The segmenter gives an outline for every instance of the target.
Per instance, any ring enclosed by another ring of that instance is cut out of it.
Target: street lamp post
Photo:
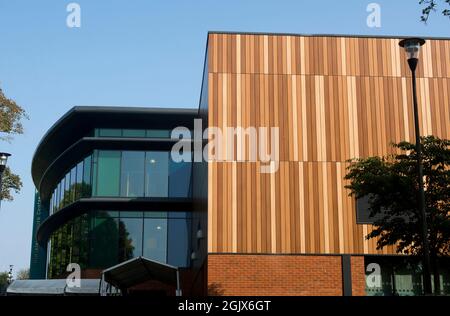
[[[10,265],[10,269],[8,273],[8,284],[11,284],[12,283],[13,275],[13,265]]]
[[[9,156],[11,156],[11,154],[2,152],[0,152],[0,202],[1,204],[2,196],[1,198],[2,186],[2,181],[4,170],[5,170],[7,161]]]
[[[432,294],[431,277],[431,268],[430,253],[427,222],[425,206],[425,198],[423,178],[422,149],[420,141],[420,134],[417,99],[416,82],[416,75],[415,71],[419,60],[419,55],[420,49],[425,43],[425,39],[415,38],[410,38],[408,39],[404,39],[399,42],[399,45],[405,49],[406,54],[409,67],[412,73],[413,102],[414,114],[415,134],[417,159],[418,175],[419,197],[419,210],[421,215],[422,223],[423,255],[423,269],[424,291],[425,294]]]

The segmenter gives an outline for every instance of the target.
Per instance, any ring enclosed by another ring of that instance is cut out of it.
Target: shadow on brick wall
[[[224,291],[220,283],[212,283],[208,285],[208,295],[211,296],[222,296],[224,295]]]

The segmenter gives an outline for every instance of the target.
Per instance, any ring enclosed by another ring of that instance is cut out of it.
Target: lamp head
[[[11,154],[7,153],[0,152],[0,172],[3,172],[6,167],[7,161],[9,156],[11,156]]]
[[[419,58],[420,48],[425,44],[425,40],[420,38],[408,38],[400,41],[399,44],[404,49],[408,60],[413,58],[417,59]]]

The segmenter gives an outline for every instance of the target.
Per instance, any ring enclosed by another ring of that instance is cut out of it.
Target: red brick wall
[[[351,265],[352,287],[352,295],[355,296],[364,296],[366,295],[365,288],[365,274],[364,257],[362,256],[352,256],[351,259]]]
[[[338,296],[342,295],[342,279],[341,256],[299,255],[244,255],[222,254],[208,254],[208,289],[209,295],[242,295],[247,296],[262,295],[312,295],[329,296],[334,295]],[[355,265],[361,262],[356,260]]]
[[[85,269],[81,271],[81,278],[88,279],[94,279],[101,278],[102,270],[103,269]]]

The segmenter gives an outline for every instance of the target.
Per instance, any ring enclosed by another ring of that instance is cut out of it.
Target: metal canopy
[[[52,279],[50,280],[16,280],[12,282],[9,286],[6,291],[7,295],[64,295],[64,291],[66,286],[66,279]]]
[[[68,287],[66,283],[66,279],[47,279],[45,280],[15,280],[9,286],[6,291],[7,295],[71,295],[98,295],[99,293],[100,279],[80,279],[80,287]]]
[[[65,291],[66,295],[99,295],[100,289],[100,279],[80,279],[80,287],[72,287],[66,286]]]
[[[157,280],[167,284],[174,285],[177,289],[177,294],[180,294],[179,273],[178,268],[170,265],[148,259],[144,257],[136,257],[107,269],[102,272],[103,280],[116,287],[123,290],[142,283],[149,280]]]
[[[80,279],[80,287],[68,287],[66,283],[66,279],[48,279],[46,280],[15,280],[9,286],[6,291],[7,295],[98,295],[99,293],[100,279]]]

